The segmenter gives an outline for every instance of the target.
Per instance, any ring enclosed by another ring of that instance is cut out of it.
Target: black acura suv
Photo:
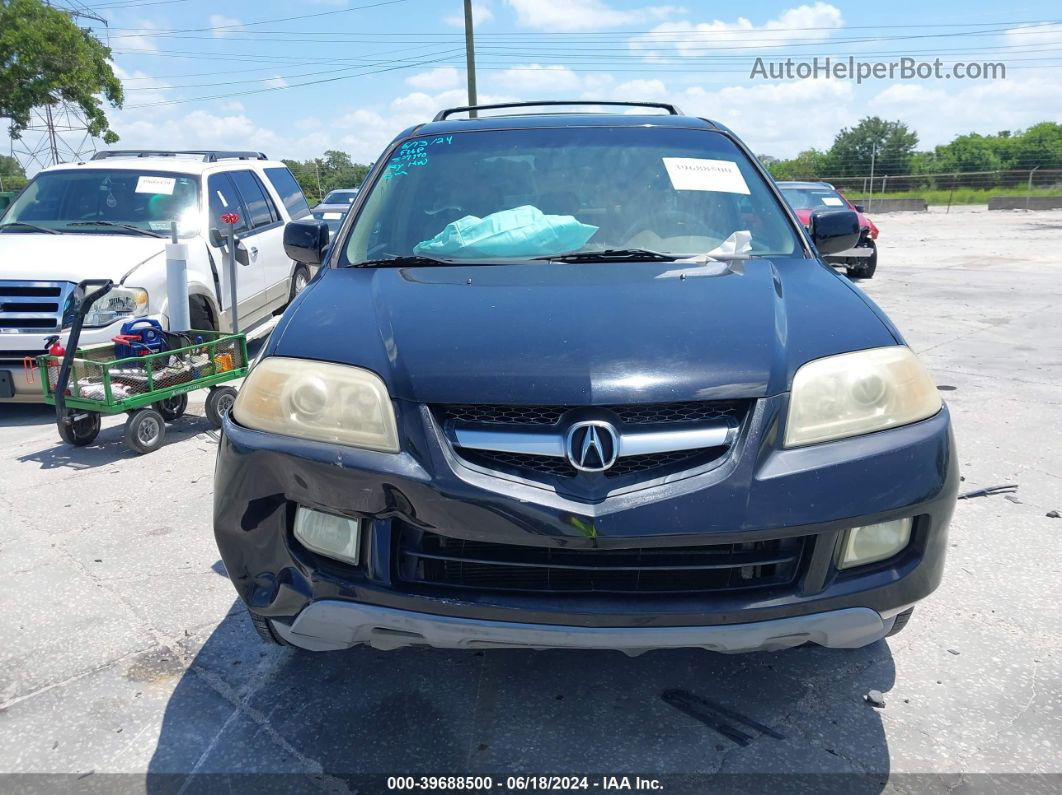
[[[958,476],[949,416],[929,375],[884,313],[820,257],[852,246],[860,229],[849,209],[817,211],[805,230],[760,164],[730,129],[653,103],[569,103],[577,112],[556,112],[556,102],[452,109],[400,134],[379,158],[333,240],[320,221],[295,221],[284,230],[289,257],[322,269],[288,309],[248,375],[224,427],[216,469],[214,530],[227,571],[263,639],[313,650],[404,646],[646,649],[689,646],[731,652],[813,643],[856,648],[898,631],[940,580]]]

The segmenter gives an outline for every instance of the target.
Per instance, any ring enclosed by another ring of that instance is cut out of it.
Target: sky
[[[957,134],[1022,128],[1043,120],[1062,122],[1062,12],[1056,0],[1023,0],[1010,4],[912,0],[869,2],[747,0],[739,4],[689,0],[478,0],[474,2],[479,102],[537,99],[611,99],[665,101],[728,125],[757,153],[787,158],[810,147],[827,148],[838,130],[870,114],[903,121],[918,133],[922,150],[946,142]],[[125,107],[110,114],[122,148],[254,148],[274,157],[305,159],[339,148],[360,162],[371,162],[398,131],[431,118],[441,108],[466,104],[462,0],[308,0],[296,4],[271,0],[220,4],[200,0],[56,0],[67,7],[91,9],[108,20],[107,28],[83,18],[112,47],[114,64],[126,87]],[[887,62],[907,56],[921,60],[1004,62],[1006,80],[930,80],[749,79],[757,57],[765,63],[848,57]]]

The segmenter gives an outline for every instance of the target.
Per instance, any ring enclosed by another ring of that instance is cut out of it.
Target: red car
[[[879,232],[875,224],[863,214],[863,207],[852,203],[829,183],[821,182],[798,182],[792,181],[776,183],[806,228],[809,224],[811,215],[815,210],[846,208],[857,211],[862,234],[854,248],[823,257],[827,263],[844,266],[849,277],[869,279],[875,274],[877,257],[876,242]]]

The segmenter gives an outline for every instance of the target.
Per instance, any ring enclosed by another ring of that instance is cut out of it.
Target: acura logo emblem
[[[616,429],[608,422],[594,420],[575,423],[568,429],[565,440],[565,448],[568,460],[577,470],[588,472],[600,472],[609,469],[615,462],[619,452],[619,439]]]

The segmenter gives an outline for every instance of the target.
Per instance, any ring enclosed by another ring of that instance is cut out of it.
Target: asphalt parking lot
[[[1062,520],[1046,514],[1062,508],[1062,341],[1062,211],[997,213],[960,208],[949,213],[882,215],[878,274],[862,286],[889,313],[930,368],[953,412],[965,490],[1015,483],[1016,494],[961,500],[952,523],[946,579],[900,636],[854,652],[807,647],[784,652],[728,656],[693,650],[654,652],[634,658],[607,652],[357,650],[319,655],[263,646],[250,626],[219,561],[210,524],[215,442],[197,399],[159,452],[141,458],[124,449],[120,419],[111,419],[91,448],[63,447],[46,408],[2,405],[0,415],[0,772],[67,774],[143,790],[176,792],[191,773],[286,773],[285,788],[358,789],[345,774],[572,773],[665,775],[711,772],[858,773],[860,788],[915,790],[977,784],[980,774],[1061,773],[1062,749]],[[773,729],[782,739],[759,734],[742,747],[665,703],[660,694],[675,687],[716,700]],[[1033,792],[1051,780],[998,778],[991,786]],[[884,709],[868,707],[863,696],[872,688],[884,693]]]

